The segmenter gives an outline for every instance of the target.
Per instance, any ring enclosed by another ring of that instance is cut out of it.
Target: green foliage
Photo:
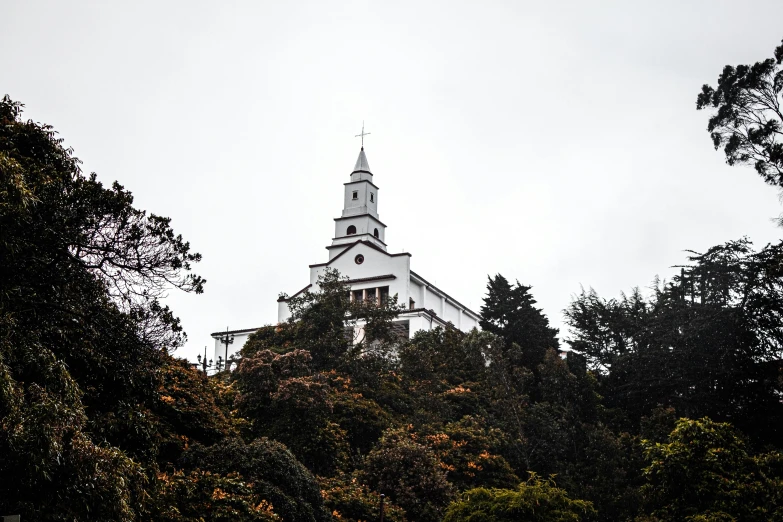
[[[191,472],[200,470],[228,477],[233,473],[245,483],[254,497],[269,503],[276,514],[285,522],[326,522],[330,520],[329,514],[324,507],[319,487],[313,475],[279,442],[266,439],[257,439],[247,444],[238,439],[229,439],[210,447],[194,444],[181,457],[180,464],[186,471]]]
[[[21,105],[5,97],[0,102],[0,274],[0,420],[0,513],[16,513],[33,520],[133,520],[145,516],[158,452],[158,434],[152,409],[160,382],[160,368],[169,359],[165,350],[182,343],[181,325],[168,308],[159,304],[158,297],[170,286],[199,293],[205,281],[189,271],[200,258],[169,226],[169,220],[134,208],[132,194],[116,183],[106,189],[94,175],[84,176],[71,150],[64,148],[51,127],[21,119]]]
[[[357,389],[349,378],[340,376],[335,372],[331,372],[327,375],[330,387],[330,400],[333,405],[333,419],[345,433],[352,453],[356,455],[365,455],[381,436],[384,431],[395,423],[394,417],[375,401],[366,397]]]
[[[408,340],[393,336],[392,321],[401,310],[394,299],[382,304],[351,301],[344,277],[327,270],[314,290],[290,299],[292,321],[259,329],[245,344],[237,370],[209,378],[166,353],[184,339],[178,319],[158,299],[167,286],[201,293],[204,281],[190,270],[201,257],[170,229],[170,221],[134,208],[132,194],[116,183],[109,188],[79,171],[78,162],[46,125],[20,121],[21,106],[5,98],[0,104],[0,382],[0,510],[35,520],[161,520],[368,521],[378,519],[380,495],[386,495],[386,520],[396,521],[516,520],[783,520],[783,457],[777,449],[782,429],[783,243],[754,252],[747,240],[731,242],[692,256],[681,274],[646,298],[638,291],[609,302],[585,291],[567,309],[573,351],[562,357],[556,335],[526,286],[490,277],[480,330],[435,329]],[[703,101],[719,108],[712,130],[733,162],[753,161],[766,180],[781,184],[774,123],[748,131],[747,143],[733,136],[731,114],[758,110],[747,98],[777,87],[777,62],[729,71]],[[729,424],[675,418],[681,414],[731,421],[749,437],[750,444]],[[759,158],[742,155],[751,141]]]
[[[779,187],[783,185],[783,112],[781,108],[783,84],[783,70],[780,66],[783,61],[783,43],[774,50],[774,57],[751,65],[725,66],[715,88],[705,84],[697,99],[697,109],[715,109],[707,124],[715,149],[723,147],[728,165],[743,164],[752,164],[759,175],[768,183]]]
[[[637,291],[618,300],[603,300],[593,292],[582,292],[565,313],[573,334],[570,343],[574,349],[586,355],[592,367],[606,374],[602,391],[608,405],[623,409],[635,423],[659,406],[673,407],[679,415],[691,417],[709,416],[717,420],[730,420],[742,429],[751,430],[761,422],[767,429],[755,432],[763,441],[778,441],[783,430],[783,406],[779,399],[782,390],[778,362],[783,355],[783,326],[779,319],[783,309],[783,280],[780,276],[780,260],[783,256],[783,244],[770,245],[755,253],[748,240],[739,240],[711,248],[705,253],[692,255],[688,266],[670,283],[660,286],[648,300]]]
[[[346,432],[330,418],[333,407],[329,393],[329,386],[324,374],[313,374],[310,366],[311,358],[309,352],[297,349],[285,354],[277,354],[268,350],[259,352],[252,356],[243,358],[234,376],[239,391],[235,403],[240,414],[250,420],[253,436],[266,436],[283,442],[308,468],[321,475],[334,475],[347,463],[349,449],[346,440]]]
[[[288,304],[291,314],[287,327],[283,329],[292,339],[297,348],[309,351],[313,358],[314,368],[325,369],[339,368],[349,360],[381,350],[381,355],[385,355],[390,342],[396,341],[392,333],[391,322],[403,309],[397,304],[397,299],[394,295],[386,302],[380,304],[370,301],[352,301],[345,280],[336,270],[328,269],[317,280],[318,292],[303,291],[299,296],[288,299]],[[355,327],[359,324],[363,325],[359,331]]]
[[[643,489],[652,515],[662,521],[699,520],[739,520],[751,522],[783,519],[783,506],[780,502],[780,481],[767,474],[771,470],[767,464],[771,456],[754,457],[748,454],[744,441],[730,424],[713,422],[706,418],[701,420],[679,419],[667,443],[645,442],[645,455],[648,465],[643,472],[647,482]],[[774,460],[781,459],[777,453]]]
[[[453,491],[443,470],[443,466],[433,451],[416,440],[417,436],[406,429],[388,430],[373,450],[368,454],[360,473],[360,480],[373,490],[388,496],[398,505],[404,509],[409,519],[423,522],[438,521],[442,514],[442,510],[452,497]]]
[[[410,420],[419,424],[427,424],[460,420],[464,415],[483,415],[485,405],[480,403],[481,389],[486,373],[486,351],[488,345],[497,344],[497,337],[475,330],[467,334],[454,330],[437,329],[427,332],[418,332],[412,341],[401,346],[399,352],[402,385],[406,387],[410,396],[408,406],[412,414]]]
[[[294,339],[295,325],[288,323],[284,323],[275,326],[269,325],[261,328],[255,332],[251,333],[240,351],[240,355],[243,357],[251,356],[260,351],[267,350],[282,354],[291,350]]]
[[[514,364],[533,368],[541,362],[549,349],[558,349],[557,330],[549,326],[548,320],[541,310],[533,306],[537,303],[530,293],[531,287],[521,285],[518,281],[514,287],[499,273],[493,278],[489,278],[488,293],[481,308],[481,319],[480,324],[482,328],[503,338],[506,344],[506,349]]]
[[[572,500],[563,489],[557,488],[552,480],[543,480],[533,474],[529,480],[520,484],[517,489],[491,489],[479,488],[466,491],[461,497],[449,506],[442,522],[514,522],[522,520],[533,522],[575,522],[592,520],[596,512],[591,503],[583,500]]]
[[[19,382],[13,378],[6,357],[10,348],[4,340],[0,345],[0,457],[0,512],[17,513],[33,520],[134,520],[145,507],[144,494],[146,479],[140,467],[118,449],[96,445],[83,430],[86,419],[75,384],[63,366],[55,363],[52,353],[41,347],[29,361],[52,373],[48,381],[51,386],[48,390],[39,384]]]
[[[154,519],[165,522],[198,522],[206,520],[215,521],[247,521],[279,522],[281,518],[275,514],[271,504],[254,493],[252,487],[236,474],[225,476],[198,470],[186,474],[180,471],[171,474],[165,473],[158,475],[158,509],[154,514]]]
[[[512,487],[520,482],[505,458],[496,453],[503,444],[503,434],[499,429],[487,427],[484,419],[467,416],[456,422],[449,423],[443,426],[442,431],[434,431],[421,438],[423,443],[434,451],[442,463],[442,467],[446,470],[448,481],[459,491],[480,487]]]
[[[649,416],[642,417],[640,433],[643,439],[655,442],[663,442],[667,440],[670,434],[675,427],[677,420],[676,413],[673,407],[665,408],[660,407],[653,410]]]
[[[322,486],[325,504],[332,514],[333,520],[349,522],[368,522],[380,520],[380,511],[381,495],[371,490],[366,486],[359,483],[355,477],[341,476],[336,478],[323,480]],[[406,520],[404,510],[387,499],[384,499],[384,520],[391,522],[402,522]]]
[[[236,431],[226,412],[217,403],[222,383],[216,379],[208,379],[204,373],[197,371],[185,360],[172,358],[162,369],[162,377],[153,411],[156,416],[156,424],[161,439],[158,460],[162,462],[175,462],[190,443],[196,442],[207,445],[214,444],[231,435],[236,435]]]
[[[399,351],[401,365],[406,375],[417,380],[439,380],[451,385],[479,381],[486,373],[486,360],[484,352],[486,344],[490,343],[495,339],[475,330],[466,335],[455,329],[445,330],[439,327],[429,331],[418,331],[411,342],[403,345]]]

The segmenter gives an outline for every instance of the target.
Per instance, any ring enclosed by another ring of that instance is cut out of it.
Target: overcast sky
[[[52,124],[79,158],[107,184],[116,179],[135,194],[137,207],[165,216],[204,258],[196,271],[208,280],[204,295],[171,294],[168,301],[182,319],[190,341],[178,354],[191,358],[212,341],[209,332],[275,323],[277,294],[295,292],[308,283],[310,264],[326,261],[334,223],[342,208],[343,189],[358,154],[362,119],[367,125],[366,151],[379,191],[379,208],[390,252],[412,252],[411,268],[477,312],[485,292],[487,275],[499,273],[528,285],[554,325],[562,328],[562,311],[582,285],[610,298],[635,286],[648,286],[656,275],[670,277],[689,249],[700,250],[747,234],[759,247],[782,235],[769,219],[782,211],[777,193],[748,168],[728,167],[705,131],[708,114],[694,110],[701,84],[714,83],[723,66],[766,59],[783,37],[783,1],[461,2],[217,2],[49,2],[1,0],[0,91],[26,104],[26,117]]]

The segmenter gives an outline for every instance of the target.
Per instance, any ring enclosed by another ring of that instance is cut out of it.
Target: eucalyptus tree
[[[707,128],[716,149],[723,148],[728,165],[743,164],[752,165],[765,182],[778,187],[783,187],[783,100],[781,92],[783,88],[783,43],[774,50],[773,57],[750,65],[725,66],[715,87],[705,84],[697,99],[697,110],[713,109]]]

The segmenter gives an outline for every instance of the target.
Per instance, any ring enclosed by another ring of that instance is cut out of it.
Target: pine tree
[[[549,326],[549,321],[539,308],[535,308],[536,301],[530,292],[532,287],[522,285],[518,282],[513,287],[503,275],[498,274],[493,278],[488,278],[488,292],[481,310],[482,317],[480,324],[482,328],[503,338],[505,342],[507,356],[516,364],[533,369],[544,360],[547,350],[560,348],[556,329]]]

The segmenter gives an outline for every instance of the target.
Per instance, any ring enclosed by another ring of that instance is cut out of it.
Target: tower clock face
[[[358,264],[362,264],[364,261],[364,257],[362,254],[358,254],[355,258],[355,263]]]

